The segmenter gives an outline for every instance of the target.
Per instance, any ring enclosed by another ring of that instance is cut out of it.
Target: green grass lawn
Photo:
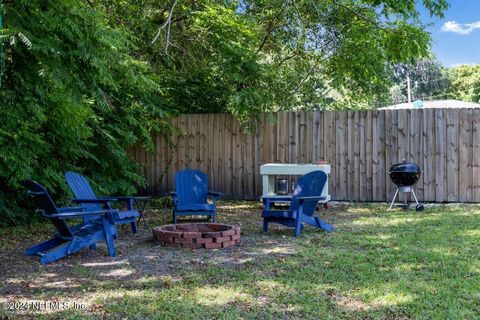
[[[18,311],[8,313],[0,307],[0,315],[18,315],[35,318],[61,318],[198,319],[460,319],[478,319],[480,315],[480,206],[442,206],[428,207],[421,213],[400,210],[388,211],[383,204],[360,204],[338,205],[320,214],[337,227],[336,231],[329,234],[307,226],[300,237],[294,239],[292,230],[277,226],[265,235],[261,230],[259,202],[220,202],[218,220],[241,224],[243,245],[233,248],[209,251],[165,248],[152,243],[150,230],[143,230],[137,235],[131,235],[126,228],[117,242],[119,257],[109,258],[103,245],[96,252],[87,250],[47,266],[40,266],[36,259],[21,256],[21,249],[48,236],[51,226],[37,225],[0,231],[0,302],[23,301],[49,301],[54,300],[83,303],[86,309],[76,311],[46,310],[35,312]],[[170,212],[158,207],[148,212],[150,226],[168,223]]]

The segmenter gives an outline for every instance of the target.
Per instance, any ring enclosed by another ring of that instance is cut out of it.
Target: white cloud
[[[442,31],[447,32],[451,32],[460,34],[464,35],[468,35],[469,34],[476,29],[480,29],[480,21],[477,21],[472,23],[466,24],[462,24],[458,23],[455,21],[448,21],[446,22],[445,22],[441,29]]]

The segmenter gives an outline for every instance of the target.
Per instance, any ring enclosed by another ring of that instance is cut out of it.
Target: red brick
[[[204,233],[201,235],[205,238],[215,238],[220,237],[222,236],[222,232],[211,232],[207,233]]]
[[[221,248],[222,244],[220,243],[205,243],[204,245],[206,249],[210,249]]]
[[[214,238],[214,241],[217,243],[225,242],[226,241],[230,241],[230,237],[229,236],[227,237],[220,237]]]
[[[213,239],[211,238],[197,238],[196,241],[196,243],[205,244],[214,242],[213,241]]]
[[[240,235],[238,234],[233,235],[231,236],[231,240],[235,240],[240,239]]]
[[[172,232],[167,231],[163,232],[164,236],[167,237],[175,238],[179,238],[181,237],[180,233],[176,232]]]
[[[236,244],[235,241],[227,241],[222,243],[222,247],[225,248],[232,246]]]
[[[197,232],[184,232],[183,234],[182,232],[182,237],[184,238],[188,238],[192,239],[195,238],[199,238],[203,235],[201,233]]]
[[[178,224],[174,226],[176,231],[187,232],[197,232],[198,230],[198,225],[182,224]]]
[[[190,245],[193,241],[193,239],[187,238],[175,238],[175,243],[183,243],[181,244],[190,243]]]
[[[237,245],[241,243],[241,239],[237,239],[236,241],[235,239],[235,242]]]
[[[224,237],[231,236],[236,234],[236,230],[235,229],[232,229],[224,231],[222,233],[223,238]]]
[[[208,226],[211,230],[218,231],[220,231],[225,228],[225,225],[224,224],[216,223],[209,223]]]
[[[164,236],[163,241],[163,242],[168,243],[173,243],[175,238],[169,237]]]
[[[198,228],[198,232],[210,232],[214,231],[214,230],[205,225],[199,225]]]

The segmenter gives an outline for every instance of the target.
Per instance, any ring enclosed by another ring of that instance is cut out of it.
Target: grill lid
[[[404,162],[395,164],[391,166],[389,172],[388,172],[393,183],[400,187],[405,186],[412,186],[417,182],[420,177],[421,171],[418,165],[414,163],[409,163],[404,160],[402,161]]]
[[[389,173],[392,173],[396,172],[401,173],[421,173],[420,167],[417,164],[408,162],[404,159],[402,163],[393,164],[390,168]]]

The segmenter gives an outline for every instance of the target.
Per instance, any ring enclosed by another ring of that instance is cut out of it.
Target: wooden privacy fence
[[[384,201],[392,199],[395,187],[387,175],[389,167],[403,159],[419,164],[423,172],[415,189],[420,201],[448,201],[475,202],[480,201],[480,109],[413,109],[406,110],[336,111],[314,112],[283,112],[263,115],[257,124],[255,132],[248,134],[243,132],[239,124],[230,114],[183,115],[171,120],[172,124],[178,127],[182,133],[171,138],[176,148],[169,148],[163,138],[157,136],[154,152],[148,153],[139,147],[132,151],[134,158],[144,165],[148,185],[147,193],[162,195],[174,188],[174,176],[177,171],[188,167],[200,169],[208,174],[211,191],[221,191],[226,198],[253,199],[260,197],[262,188],[259,168],[261,164],[274,162],[283,163],[311,163],[323,159],[332,165],[332,170],[329,181],[329,188],[332,199],[355,201]]]

